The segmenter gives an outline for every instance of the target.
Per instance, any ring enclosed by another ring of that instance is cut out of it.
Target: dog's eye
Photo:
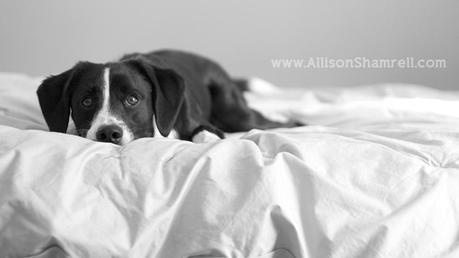
[[[82,105],[87,108],[91,107],[93,104],[93,99],[91,97],[87,97],[85,98],[81,101],[81,103]]]
[[[131,95],[127,97],[125,101],[128,106],[134,106],[138,104],[139,100],[135,95]]]

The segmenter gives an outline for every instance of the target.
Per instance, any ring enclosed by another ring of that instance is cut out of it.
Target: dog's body
[[[245,131],[255,128],[265,129],[279,127],[291,127],[301,125],[295,122],[281,123],[268,120],[259,113],[249,108],[243,96],[241,87],[216,63],[204,57],[180,51],[164,50],[143,54],[132,54],[124,56],[119,62],[100,64],[80,62],[71,69],[61,74],[47,78],[40,86],[37,92],[45,119],[51,131],[66,132],[70,115],[73,119],[78,135],[94,140],[125,144],[137,138],[159,136],[165,137],[173,135],[180,139],[200,142],[224,138],[223,132],[234,132]]]

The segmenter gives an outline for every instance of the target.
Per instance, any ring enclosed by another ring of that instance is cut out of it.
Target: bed
[[[310,125],[293,129],[257,130],[231,135],[227,139],[212,143],[198,144],[171,139],[143,138],[122,147],[107,143],[94,142],[72,135],[48,132],[36,99],[35,90],[41,79],[18,74],[0,73],[0,257],[260,257],[264,258],[321,257],[459,257],[459,92],[448,92],[415,85],[387,84],[342,88],[289,89],[273,88],[269,91],[247,93],[247,99],[252,107],[275,119],[295,118]]]

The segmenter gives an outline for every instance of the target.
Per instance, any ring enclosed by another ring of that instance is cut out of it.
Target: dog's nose
[[[106,142],[111,142],[116,144],[120,144],[123,135],[123,131],[122,130],[119,126],[115,125],[108,125],[101,128],[97,131],[96,136],[97,141]]]

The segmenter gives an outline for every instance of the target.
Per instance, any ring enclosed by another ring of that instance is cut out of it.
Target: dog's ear
[[[71,81],[74,75],[78,65],[60,74],[48,77],[41,84],[38,88],[37,93],[40,106],[46,122],[51,132],[52,131],[66,133],[68,124],[70,112],[70,95]]]
[[[153,102],[153,108],[155,112],[156,125],[161,135],[165,136],[169,135],[170,131],[172,130],[184,101],[185,84],[183,78],[174,71],[163,64],[159,62],[152,62],[138,58],[133,61],[144,73],[151,84],[154,97]]]

